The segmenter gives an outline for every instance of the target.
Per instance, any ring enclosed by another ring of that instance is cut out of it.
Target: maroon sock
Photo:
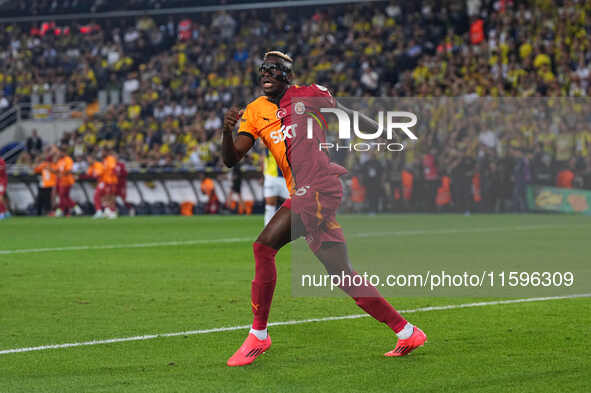
[[[76,206],[76,202],[72,199],[70,198],[72,197],[68,196],[68,200],[69,208],[72,209]]]
[[[69,194],[69,189],[70,191],[69,187],[68,190],[65,194],[64,202],[65,204],[65,212],[70,213],[70,212],[76,204],[71,198]]]
[[[6,212],[6,208],[4,203],[1,199],[0,201],[0,214]]]
[[[102,195],[97,191],[95,191],[94,198],[93,197],[94,206],[96,211],[102,210]]]
[[[273,295],[276,283],[276,272],[275,257],[277,250],[262,244],[254,242],[253,246],[255,262],[255,276],[251,288],[251,304],[254,317],[252,328],[256,330],[261,330],[266,328]]]
[[[341,289],[353,298],[358,306],[375,319],[386,324],[396,333],[400,332],[403,329],[407,322],[380,294],[376,288],[368,282],[364,282],[359,286],[352,285],[348,286],[341,286]],[[353,276],[359,276],[355,271]]]
[[[66,205],[65,198],[61,192],[58,194],[59,198],[58,208],[61,209],[65,216]]]

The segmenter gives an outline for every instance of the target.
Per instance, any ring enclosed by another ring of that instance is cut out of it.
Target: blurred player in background
[[[5,198],[7,186],[7,180],[6,163],[2,157],[0,157],[0,219],[8,218],[10,215],[9,211],[8,213],[6,198]]]
[[[264,186],[263,191],[265,203],[264,225],[267,225],[277,210],[278,197],[285,200],[289,199],[289,192],[282,172],[270,151],[266,148],[266,153],[263,160]]]
[[[103,161],[104,170],[103,179],[105,186],[105,194],[103,198],[104,212],[105,217],[112,219],[117,218],[116,197],[118,180],[117,177],[117,159],[113,151],[109,149],[106,151],[106,155]]]
[[[73,161],[71,157],[66,154],[66,146],[62,146],[59,150],[59,157],[56,164],[57,176],[57,192],[59,199],[59,206],[55,214],[58,218],[63,215],[69,215],[72,209],[76,215],[81,215],[83,210],[71,199],[70,194],[71,189],[75,182],[74,176],[72,172],[73,165]]]
[[[95,211],[93,218],[101,218],[104,216],[103,207],[103,199],[105,195],[105,183],[103,178],[104,172],[104,166],[100,159],[98,159],[98,152],[97,155],[91,157],[91,162],[87,171],[87,175],[95,179],[96,183],[93,200]]]
[[[45,149],[43,156],[40,156],[40,161],[34,169],[34,173],[41,175],[36,203],[37,215],[40,216],[47,213],[47,214],[51,212],[53,208],[53,203],[54,195],[53,197],[54,190],[57,185],[57,177],[52,168],[56,166],[53,162],[52,152],[51,149]]]
[[[261,138],[274,157],[285,177],[291,196],[275,214],[254,242],[255,275],[251,288],[251,304],[254,317],[252,328],[243,344],[227,361],[228,366],[240,366],[250,364],[272,345],[267,330],[267,324],[277,276],[275,261],[275,256],[279,249],[294,239],[304,234],[311,250],[323,264],[329,274],[349,277],[349,283],[360,282],[352,278],[359,276],[350,264],[342,228],[336,221],[336,212],[342,200],[342,185],[340,179],[348,170],[332,162],[324,151],[319,150],[318,143],[327,140],[321,125],[312,122],[312,129],[305,133],[305,111],[297,112],[297,104],[317,110],[323,107],[338,107],[352,115],[352,111],[339,104],[325,87],[317,85],[302,86],[292,85],[292,59],[281,51],[266,52],[259,70],[260,83],[265,94],[251,102],[243,112],[233,107],[226,113],[223,126],[222,155],[225,164],[231,167],[241,160],[252,147],[257,138]],[[376,288],[362,279],[360,285],[341,285],[341,289],[355,300],[356,304],[375,319],[384,323],[396,333],[398,341],[394,349],[384,356],[404,356],[423,345],[427,338],[422,331],[406,321],[380,294]],[[368,130],[375,131],[378,127],[376,122],[358,113],[359,125]],[[240,125],[237,137],[233,138],[233,130],[240,117]],[[291,105],[296,98],[296,105]]]
[[[201,192],[207,197],[207,201],[205,205],[204,212],[206,214],[216,214],[219,210],[219,206],[220,204],[216,194],[214,182],[211,178],[206,175],[200,175],[204,177],[201,180]]]
[[[244,214],[244,203],[241,192],[242,188],[243,174],[242,175],[241,165],[237,164],[232,168],[231,175],[231,185],[230,192],[227,199],[226,204],[227,208],[239,214]]]
[[[122,201],[122,203],[128,210],[130,216],[135,216],[135,209],[133,205],[127,201],[127,178],[128,174],[125,163],[122,161],[118,160],[116,166],[115,172],[117,179],[117,183],[115,197],[119,197]]]

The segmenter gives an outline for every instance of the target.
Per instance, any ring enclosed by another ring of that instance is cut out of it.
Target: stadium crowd
[[[307,7],[226,12],[175,17],[140,17],[74,24],[1,25],[0,32],[0,109],[30,101],[31,95],[65,88],[67,101],[96,102],[100,91],[119,91],[128,102],[110,106],[85,119],[81,127],[65,133],[59,143],[83,168],[88,158],[99,151],[113,149],[123,160],[147,167],[220,167],[217,135],[225,109],[235,104],[241,107],[258,94],[257,81],[261,54],[270,48],[281,48],[294,57],[297,82],[326,84],[337,97],[457,97],[467,102],[489,97],[530,100],[534,97],[579,97],[583,100],[591,95],[591,49],[588,37],[591,27],[591,3],[571,0],[557,1],[533,0],[528,4],[506,0],[451,1],[381,2],[333,7]],[[448,190],[455,209],[466,212],[475,204],[488,211],[505,209],[496,199],[514,199],[509,209],[522,210],[522,201],[513,194],[521,182],[591,188],[591,120],[583,115],[573,128],[551,127],[535,122],[520,128],[498,123],[475,129],[466,124],[462,130],[428,132],[416,146],[407,145],[405,152],[388,155],[355,154],[347,163],[359,185],[351,185],[359,197],[363,191],[382,202],[367,205],[391,210],[399,202],[403,209],[436,210],[452,203],[436,204],[439,188]],[[538,168],[538,162],[548,164],[548,178],[541,179],[528,168]],[[31,164],[40,158],[27,152],[18,159],[21,164]],[[250,157],[251,164],[258,165],[260,147]]]

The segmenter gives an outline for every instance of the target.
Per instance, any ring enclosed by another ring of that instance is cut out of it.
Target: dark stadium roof
[[[238,4],[270,2],[274,0],[202,0],[198,1],[190,0],[66,0],[51,1],[47,0],[15,1],[9,0],[0,0],[0,16],[6,17],[46,16],[70,14],[111,12],[118,11],[151,10],[174,8],[204,6],[234,5]]]

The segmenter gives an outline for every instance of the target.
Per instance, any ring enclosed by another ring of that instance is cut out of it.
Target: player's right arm
[[[237,121],[243,114],[244,112],[235,107],[231,107],[225,115],[222,133],[222,156],[224,164],[229,167],[232,167],[243,158],[246,153],[251,149],[254,143],[254,137],[253,137],[246,133],[239,133],[235,140],[233,137],[233,131]],[[250,119],[243,120],[246,122]]]
[[[46,162],[40,162],[34,169],[34,173],[39,174],[40,172],[41,174],[43,170],[48,167],[49,164]]]

